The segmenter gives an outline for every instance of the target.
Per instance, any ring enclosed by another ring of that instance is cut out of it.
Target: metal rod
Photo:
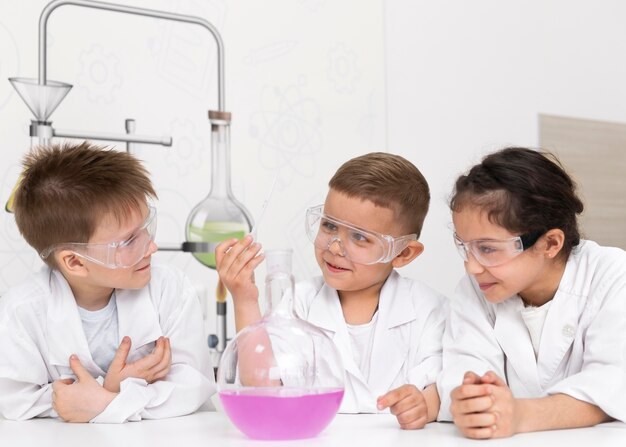
[[[135,132],[136,124],[134,119],[126,119],[125,122],[125,127],[126,135],[134,134]],[[126,152],[130,154],[134,146],[131,142],[127,140],[126,143]]]
[[[224,63],[224,47],[222,39],[216,27],[206,20],[200,17],[172,13],[168,12],[122,5],[90,0],[54,0],[45,7],[40,15],[39,24],[39,85],[45,85],[47,80],[47,26],[48,20],[52,12],[57,8],[64,5],[71,5],[135,15],[150,17],[199,25],[205,28],[211,33],[215,40],[217,45],[218,85],[218,103],[220,111],[225,111]]]
[[[167,136],[159,137],[146,136],[131,134],[118,134],[98,132],[86,132],[70,130],[52,129],[53,135],[54,137],[69,138],[91,140],[98,140],[150,144],[156,144],[170,147],[172,144],[172,138]]]

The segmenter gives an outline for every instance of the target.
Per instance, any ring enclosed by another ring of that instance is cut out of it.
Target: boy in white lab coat
[[[340,412],[367,413],[390,411],[396,416],[401,427],[407,429],[422,428],[427,422],[435,420],[440,405],[435,383],[441,364],[441,338],[445,322],[444,301],[440,295],[422,283],[401,277],[394,269],[407,265],[423,252],[423,246],[418,240],[429,203],[429,190],[426,180],[415,166],[400,156],[384,153],[372,153],[350,160],[340,167],[329,183],[330,188],[324,204],[308,209],[306,223],[308,236],[314,244],[315,254],[323,276],[297,284],[294,308],[297,315],[324,330],[339,349],[346,372],[345,393]],[[236,325],[239,330],[259,320],[258,290],[254,283],[253,271],[263,259],[260,245],[247,236],[239,242],[235,240],[226,241],[216,248],[217,269],[221,279],[231,292],[234,300]]]
[[[577,196],[574,183],[555,158],[549,154],[523,148],[508,148],[490,155],[457,180],[451,202],[456,244],[465,262],[467,276],[461,280],[453,300],[444,338],[443,371],[438,382],[442,400],[440,419],[453,420],[465,436],[473,438],[505,437],[521,432],[590,426],[613,419],[626,420],[626,252],[580,239],[576,216],[583,211],[583,205]]]
[[[199,303],[190,282],[179,272],[151,264],[151,256],[155,251],[156,212],[147,199],[156,196],[145,169],[138,160],[126,153],[102,149],[85,142],[79,145],[55,146],[38,149],[25,157],[23,177],[15,194],[15,217],[20,232],[48,266],[25,283],[10,290],[0,301],[0,413],[6,419],[22,420],[37,417],[57,417],[70,422],[119,422],[179,416],[193,412],[206,402],[215,389],[212,369],[204,341]]]

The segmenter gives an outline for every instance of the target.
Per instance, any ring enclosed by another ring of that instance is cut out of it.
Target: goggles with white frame
[[[401,251],[405,249],[410,241],[417,240],[417,235],[413,234],[396,237],[362,229],[351,224],[328,215],[323,212],[323,205],[308,208],[305,220],[306,232],[309,238],[317,248],[327,250],[336,242],[341,249],[341,255],[355,263],[367,265],[379,263],[387,263],[394,259]]]
[[[486,267],[495,267],[503,264],[513,259],[527,249],[533,246],[536,242],[544,233],[543,231],[537,231],[506,239],[479,239],[466,242],[460,239],[456,233],[453,233],[455,244],[460,255],[465,262],[467,263],[470,252],[478,263]]]
[[[157,226],[156,209],[152,206],[148,206],[148,215],[143,224],[133,231],[129,238],[122,241],[106,243],[59,243],[47,248],[40,253],[40,258],[45,259],[55,251],[64,249],[72,251],[75,255],[110,269],[124,268],[128,268],[137,264],[144,258],[149,246],[154,240]]]

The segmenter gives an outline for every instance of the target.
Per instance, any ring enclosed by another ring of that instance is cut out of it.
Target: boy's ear
[[[57,264],[60,270],[68,274],[78,276],[85,276],[87,272],[85,265],[82,259],[73,252],[69,250],[62,250],[56,254],[56,258]]]
[[[418,241],[413,240],[408,243],[407,247],[398,254],[391,262],[392,266],[395,268],[399,268],[404,266],[408,264],[421,254],[424,250],[424,245]]]

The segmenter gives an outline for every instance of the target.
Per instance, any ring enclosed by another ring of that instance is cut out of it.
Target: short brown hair
[[[378,206],[388,208],[395,212],[397,217],[408,231],[416,234],[419,238],[430,200],[430,194],[428,184],[424,177],[416,166],[401,156],[380,152],[374,152],[351,159],[342,165],[331,179],[328,187],[351,197],[356,197],[369,200]]]
[[[25,239],[38,253],[55,244],[69,242],[88,242],[104,214],[110,213],[120,222],[125,221],[133,211],[139,209],[149,197],[156,198],[148,173],[139,160],[129,154],[84,142],[79,144],[54,145],[37,148],[25,156],[23,162],[23,174],[15,194],[15,219],[20,232]],[[54,257],[49,257],[45,260],[50,266],[55,267]]]

